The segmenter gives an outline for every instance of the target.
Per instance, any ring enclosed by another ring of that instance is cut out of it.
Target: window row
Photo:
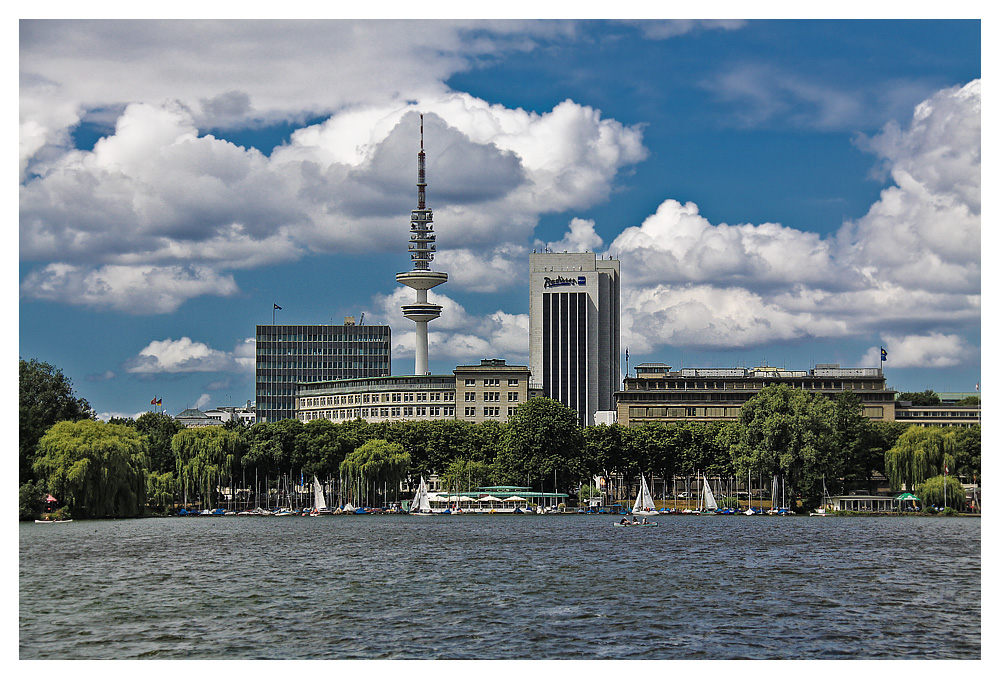
[[[482,386],[487,387],[497,387],[501,386],[501,380],[497,378],[482,379]],[[507,386],[519,386],[519,378],[511,378],[507,380]],[[476,379],[468,378],[465,381],[465,386],[470,387],[476,387]]]
[[[483,402],[497,402],[501,401],[501,392],[483,392]],[[519,402],[519,392],[507,392],[507,401],[512,402]],[[473,402],[477,401],[477,394],[474,392],[465,392],[465,402]]]
[[[400,407],[366,408],[354,408],[300,412],[298,417],[302,421],[310,421],[318,419],[326,419],[332,421],[352,420],[358,418],[367,419],[371,418],[428,417],[455,417],[455,406],[398,406]]]
[[[333,405],[350,405],[376,403],[425,402],[453,402],[455,398],[455,391],[440,391],[438,392],[402,392],[364,393],[332,396],[300,397],[300,407],[304,408],[319,407]]]

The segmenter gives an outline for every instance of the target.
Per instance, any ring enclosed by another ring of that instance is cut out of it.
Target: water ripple
[[[664,517],[656,530],[631,531],[612,528],[610,517],[400,517],[157,519],[20,526],[20,658],[465,659],[695,659],[980,658],[980,523],[969,519],[755,517]],[[939,643],[945,629],[949,644]]]

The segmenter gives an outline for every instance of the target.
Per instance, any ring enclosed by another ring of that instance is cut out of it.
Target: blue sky
[[[137,415],[158,395],[168,413],[253,400],[253,325],[271,322],[273,302],[279,323],[340,323],[348,314],[393,327],[393,372],[413,372],[413,327],[397,310],[413,293],[396,285],[393,274],[407,269],[408,212],[414,206],[418,113],[424,113],[429,207],[434,208],[439,253],[433,265],[451,279],[430,293],[445,309],[430,326],[430,370],[440,373],[487,356],[527,363],[527,254],[534,248],[587,249],[620,257],[623,289],[622,347],[629,347],[629,365],[656,360],[676,367],[777,365],[793,369],[824,363],[875,367],[880,345],[888,349],[887,382],[898,390],[972,391],[981,379],[980,110],[981,43],[979,21],[430,21],[186,22],[22,21],[20,25],[19,354],[60,366],[100,415]]]

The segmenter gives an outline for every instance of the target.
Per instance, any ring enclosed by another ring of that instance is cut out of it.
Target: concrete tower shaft
[[[430,265],[436,250],[435,235],[433,231],[433,211],[426,206],[425,154],[423,142],[423,115],[420,119],[420,149],[418,153],[417,193],[418,203],[417,208],[411,212],[409,250],[413,270],[396,274],[396,281],[417,291],[415,303],[401,306],[404,317],[416,323],[415,375],[428,374],[428,336],[427,323],[440,317],[442,306],[427,302],[427,290],[447,281],[447,273],[431,271]]]

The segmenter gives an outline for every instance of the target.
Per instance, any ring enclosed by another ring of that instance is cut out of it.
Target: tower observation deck
[[[428,374],[428,323],[440,316],[443,307],[428,302],[427,290],[447,281],[448,273],[431,271],[430,267],[436,248],[432,209],[426,206],[425,154],[423,144],[423,114],[420,118],[420,150],[418,154],[418,170],[417,185],[418,203],[417,208],[411,211],[409,250],[413,270],[396,274],[397,282],[416,290],[416,302],[401,307],[404,317],[415,322],[416,328],[415,361],[415,375]]]

